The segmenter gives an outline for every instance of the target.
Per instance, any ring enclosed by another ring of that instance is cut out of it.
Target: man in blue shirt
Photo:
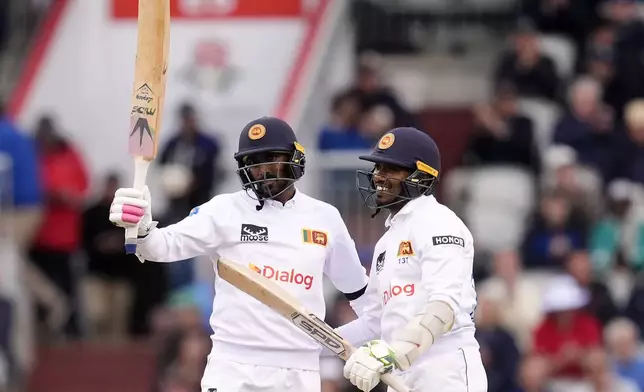
[[[38,160],[34,143],[30,138],[19,131],[4,114],[0,105],[0,210],[2,218],[0,220],[0,241],[4,251],[5,273],[11,275],[4,279],[13,280],[21,279],[16,274],[19,269],[17,265],[22,262],[20,255],[26,251],[38,227],[42,197],[38,168]],[[16,322],[20,325],[24,324],[25,310],[30,308],[23,291],[26,288],[16,284],[9,288],[5,285],[0,296],[0,353],[6,360],[12,375],[20,371],[27,371],[29,355],[19,349],[27,346],[31,338],[27,332],[14,327]],[[34,293],[37,298],[48,289],[47,282],[39,279],[40,275],[33,273],[33,269],[27,264],[23,270],[30,287],[38,286]],[[9,233],[9,242],[4,238]]]
[[[21,248],[30,242],[32,234],[36,227],[42,200],[42,193],[38,169],[38,160],[35,145],[31,138],[18,130],[17,127],[3,114],[0,118],[0,158],[0,162],[5,162],[5,169],[0,164],[0,207],[4,210],[11,210],[14,217],[12,231],[19,246]]]
[[[639,342],[639,332],[638,328],[631,320],[624,318],[618,318],[607,325],[604,331],[605,338],[608,348],[613,360],[614,369],[619,376],[637,384],[640,389],[644,391],[644,357],[638,352]]]

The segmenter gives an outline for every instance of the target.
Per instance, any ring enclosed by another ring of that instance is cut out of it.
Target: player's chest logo
[[[411,241],[401,241],[398,247],[397,256],[398,260],[398,264],[409,264],[409,258],[415,255],[413,247]]]
[[[268,228],[266,227],[258,226],[250,224],[242,224],[241,229],[240,242],[268,242]]]
[[[382,270],[384,268],[386,256],[386,251],[380,253],[377,258],[376,261],[376,273],[379,274]]]

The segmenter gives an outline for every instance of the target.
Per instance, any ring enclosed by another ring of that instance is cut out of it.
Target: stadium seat
[[[565,37],[558,35],[542,35],[539,40],[542,53],[550,57],[555,63],[559,75],[562,79],[566,80],[573,75],[577,55],[575,47],[572,41]]]
[[[533,175],[526,170],[510,166],[499,166],[479,169],[470,173],[467,193],[469,198],[465,210],[464,217],[476,241],[476,249],[493,252],[518,246],[523,236],[525,228],[525,222],[535,203],[535,187]]]
[[[547,100],[531,98],[522,98],[519,102],[519,110],[526,116],[532,120],[534,126],[535,138],[538,148],[541,154],[551,142],[554,128],[560,116],[561,111],[558,105]]]

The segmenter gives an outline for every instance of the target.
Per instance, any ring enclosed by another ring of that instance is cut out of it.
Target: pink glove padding
[[[150,210],[150,195],[147,186],[143,191],[132,188],[121,188],[116,191],[115,196],[110,208],[109,220],[118,226],[126,228],[133,227],[138,225],[140,234],[146,233],[150,227],[152,220]]]

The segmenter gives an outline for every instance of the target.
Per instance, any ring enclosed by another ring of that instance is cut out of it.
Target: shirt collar
[[[402,209],[395,214],[390,213],[385,222],[385,227],[389,228],[390,227],[397,222],[403,220],[408,215],[424,203],[436,201],[433,195],[428,196],[424,195],[411,200],[402,208]]]
[[[295,191],[294,196],[285,203],[283,205],[281,202],[271,199],[264,200],[265,206],[269,206],[275,208],[282,209],[295,207],[298,203],[298,200],[301,200],[301,192],[294,185]]]

